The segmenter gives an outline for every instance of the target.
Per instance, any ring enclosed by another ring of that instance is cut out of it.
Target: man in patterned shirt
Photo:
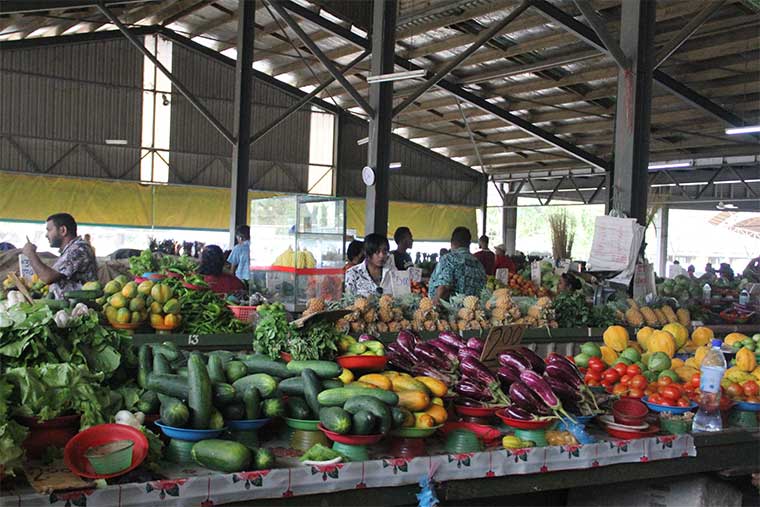
[[[433,296],[433,300],[436,304],[441,300],[447,300],[453,294],[459,294],[479,296],[485,286],[487,277],[483,266],[474,255],[470,254],[471,233],[466,227],[458,227],[452,232],[450,252],[441,258],[432,275],[429,284],[429,293]]]
[[[58,213],[47,218],[46,225],[46,235],[51,247],[60,248],[60,255],[51,268],[42,261],[36,251],[36,246],[28,241],[24,246],[22,251],[29,259],[32,267],[41,280],[50,286],[49,291],[55,299],[63,299],[63,294],[67,291],[80,289],[83,283],[97,280],[97,266],[94,254],[87,242],[77,235],[77,223],[69,213]]]

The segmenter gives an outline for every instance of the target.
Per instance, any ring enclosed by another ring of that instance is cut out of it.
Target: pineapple
[[[460,331],[464,331],[468,328],[467,327],[468,322],[464,320],[458,320],[456,323],[457,329]]]
[[[404,319],[403,315],[403,311],[400,307],[396,307],[392,309],[392,320],[395,321],[401,321]]]
[[[393,300],[392,296],[386,294],[381,297],[379,301],[379,305],[382,309],[382,307],[390,308],[393,304]]]
[[[433,321],[425,321],[424,324],[424,330],[429,332],[436,331],[437,327],[436,328],[436,323]]]
[[[361,297],[357,297],[355,301],[354,302],[354,309],[358,311],[363,313],[364,312],[369,308],[369,302],[367,298]]]
[[[377,314],[375,310],[371,308],[364,312],[364,321],[367,323],[372,323],[376,321],[377,319]]]
[[[419,310],[423,312],[427,312],[433,310],[434,306],[432,301],[431,299],[427,297],[423,297],[420,301],[419,306]]]
[[[680,308],[676,313],[679,323],[680,323],[688,328],[691,324],[690,314],[689,310],[684,308]]]
[[[459,319],[469,321],[474,319],[474,316],[475,312],[471,309],[466,308],[462,308],[458,311],[457,316]]]
[[[393,321],[393,313],[390,308],[386,307],[381,305],[378,312],[379,317],[382,322],[387,323]]]
[[[400,322],[394,321],[392,321],[387,324],[388,328],[388,331],[392,333],[397,333],[401,330],[401,326]]]
[[[379,333],[387,333],[389,330],[389,326],[387,323],[383,322],[378,322],[376,328]]]
[[[625,311],[625,319],[627,323],[636,328],[641,327],[644,322],[644,317],[641,312],[637,308],[632,307]]]
[[[475,296],[468,296],[464,298],[463,303],[464,308],[466,308],[470,310],[474,310],[477,306],[479,302],[479,299]]]
[[[497,298],[498,299],[503,297],[506,298],[510,298],[510,294],[508,290],[509,289],[503,288],[499,289],[498,289],[493,292],[493,297]]]

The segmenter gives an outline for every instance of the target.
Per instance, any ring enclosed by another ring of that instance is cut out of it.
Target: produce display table
[[[325,466],[305,466],[297,462],[295,453],[281,440],[269,443],[282,467],[270,470],[222,474],[191,466],[168,465],[161,470],[168,476],[168,480],[114,485],[99,489],[49,495],[37,494],[30,490],[5,491],[0,499],[0,505],[48,506],[53,505],[125,505],[215,505],[248,502],[255,499],[269,499],[268,504],[303,504],[302,495],[320,495],[309,499],[309,503],[324,505],[394,505],[414,503],[420,478],[433,472],[439,498],[447,500],[478,498],[616,482],[696,473],[740,467],[757,468],[760,464],[760,433],[751,433],[741,430],[729,430],[718,434],[700,435],[661,436],[636,440],[613,440],[585,445],[544,447],[521,450],[506,450],[496,447],[482,452],[462,454],[440,454],[412,459],[382,457],[368,461]],[[430,446],[435,451],[441,445],[434,442]],[[382,447],[373,454],[382,456]],[[364,488],[373,488],[370,495]]]

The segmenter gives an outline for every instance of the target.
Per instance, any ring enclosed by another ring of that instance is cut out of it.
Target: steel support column
[[[369,88],[369,105],[373,112],[369,121],[368,164],[375,172],[375,183],[366,188],[365,234],[373,232],[387,236],[389,203],[389,184],[390,174],[389,169],[392,133],[393,83],[389,82],[372,83]],[[391,74],[394,70],[395,36],[395,27],[397,8],[397,0],[374,0],[372,40],[371,75]]]
[[[630,69],[619,69],[615,121],[614,168],[613,183],[611,187],[612,207],[632,218],[636,218],[640,224],[645,225],[647,210],[649,144],[649,135],[651,110],[652,73],[654,54],[654,34],[656,7],[656,0],[629,0],[622,3],[621,26],[621,48],[631,65]]]
[[[255,2],[242,1],[239,6],[237,41],[237,57],[235,73],[234,118],[233,132],[234,140],[232,154],[230,228],[230,245],[235,245],[235,228],[248,223],[247,211],[250,163],[251,113],[253,74],[252,66],[253,62]]]
[[[510,183],[509,192],[501,192],[503,205],[502,212],[502,235],[507,255],[515,255],[516,249],[517,207],[516,206],[523,183],[516,183],[517,187],[513,193],[512,188],[513,183]]]
[[[663,206],[658,213],[658,232],[657,236],[658,248],[658,265],[657,274],[661,277],[667,277],[667,253],[669,214],[669,210],[668,206]]]

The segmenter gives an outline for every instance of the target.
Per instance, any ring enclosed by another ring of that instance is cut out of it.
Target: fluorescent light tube
[[[654,163],[649,165],[648,168],[650,170],[662,169],[679,168],[685,168],[694,166],[692,161],[688,161],[686,162],[670,162]]]
[[[362,138],[357,141],[357,145],[362,146],[360,145],[368,144],[369,140],[368,136],[364,138]]]
[[[729,128],[725,129],[725,134],[730,135],[746,134],[751,133],[756,133],[760,132],[760,125],[756,125],[752,126],[747,126],[743,127]]]
[[[393,73],[372,76],[368,76],[366,81],[370,84],[390,81],[394,81],[418,78],[424,77],[427,73],[427,71],[423,69],[418,70]]]
[[[113,145],[127,145],[129,142],[125,139],[106,139],[104,144]]]
[[[393,162],[389,164],[389,169],[399,169],[402,167],[402,163],[400,162]]]

